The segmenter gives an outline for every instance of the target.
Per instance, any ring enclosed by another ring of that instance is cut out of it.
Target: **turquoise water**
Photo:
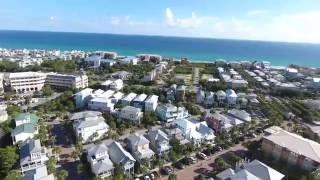
[[[271,61],[273,65],[281,65],[296,64],[306,66],[320,67],[320,44],[287,43],[277,42],[250,41],[238,40],[211,39],[199,38],[164,37],[160,36],[124,35],[84,33],[47,32],[21,31],[0,31],[0,47],[5,48],[24,48],[72,50],[78,50],[91,51],[98,50],[115,51],[122,55],[135,55],[141,53],[149,53],[160,54],[165,57],[179,58],[186,57],[193,61],[212,61],[219,58],[225,59],[229,61],[234,60],[248,60],[252,61],[257,60],[264,60]]]

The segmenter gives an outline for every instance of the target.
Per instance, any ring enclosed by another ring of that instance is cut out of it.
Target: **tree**
[[[50,174],[55,173],[56,169],[56,165],[57,161],[56,158],[52,157],[51,156],[47,162],[47,167],[49,175]]]
[[[63,180],[67,179],[67,178],[69,175],[68,171],[64,170],[61,170],[57,172],[57,176],[56,174],[58,180]]]
[[[145,112],[143,116],[142,122],[145,126],[149,126],[149,125],[151,126],[155,124],[155,121],[157,121],[157,117],[155,113],[153,112]]]
[[[52,96],[52,95],[54,92],[49,85],[45,85],[42,89],[43,96],[47,97]]]
[[[20,171],[16,170],[12,170],[10,171],[9,171],[7,175],[4,179],[5,180],[23,180],[23,178]]]
[[[128,175],[124,173],[124,168],[122,166],[116,165],[114,169],[114,180],[128,180],[131,178],[129,177],[128,176]]]
[[[173,173],[169,175],[169,180],[177,180],[178,179],[176,174]]]
[[[16,115],[22,112],[22,111],[20,107],[16,105],[8,105],[6,110],[7,110],[8,115],[10,115],[12,117],[18,116]]]
[[[16,163],[19,157],[17,153],[16,152],[16,148],[12,146],[8,146],[4,148],[0,148],[0,172],[2,175],[3,178],[12,168]]]

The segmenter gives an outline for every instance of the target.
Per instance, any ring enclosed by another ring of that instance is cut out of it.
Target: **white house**
[[[154,130],[150,131],[145,135],[146,137],[150,142],[150,146],[153,151],[158,155],[162,155],[167,153],[170,151],[171,147],[169,143],[169,139],[167,134],[166,134],[162,131],[158,129],[159,130]]]
[[[28,140],[29,139],[33,139],[33,138],[37,133],[38,135],[38,128],[37,124],[39,119],[36,115],[28,113],[21,113],[15,118],[15,122],[16,126],[12,131],[11,133],[13,144],[15,144],[19,142],[24,142]]]
[[[91,169],[92,173],[96,176],[103,178],[109,177],[113,175],[114,167],[109,157],[108,147],[104,144],[98,144],[100,145],[95,145],[87,149],[87,161],[89,162]]]
[[[196,95],[196,103],[201,104],[204,102],[205,98],[205,92],[203,90],[199,90]]]
[[[121,99],[121,104],[125,106],[126,105],[130,105],[132,101],[137,95],[136,93],[129,93],[129,94],[125,96],[125,97]]]
[[[131,56],[126,56],[128,57],[120,58],[117,60],[121,63],[119,64],[128,64],[137,65],[137,64],[139,60],[138,58]]]
[[[220,90],[216,92],[216,98],[218,102],[219,105],[225,104],[224,103],[226,100],[226,93],[224,91]]]
[[[85,89],[80,91],[81,92],[76,93],[74,97],[76,106],[78,108],[83,108],[87,103],[90,99],[91,98],[90,95],[92,94],[93,90],[94,89],[88,88]]]
[[[90,100],[89,99],[88,105],[88,109],[93,110],[101,111],[106,112],[113,112],[114,110],[114,102],[113,104],[112,99],[107,98],[103,97],[96,97],[94,98]]]
[[[24,178],[22,179],[27,180],[54,180],[54,175],[52,174],[48,174],[47,167],[46,165],[41,165],[43,166],[38,167],[35,169],[30,170],[25,172],[24,174]]]
[[[149,143],[151,142],[142,135],[135,133],[136,134],[131,134],[127,139],[128,148],[132,154],[137,160],[142,161],[148,159],[149,159],[155,154],[149,147]]]
[[[144,109],[144,101],[146,100],[147,96],[146,94],[140,94],[133,99],[131,104],[133,104],[131,105],[137,108]]]
[[[110,88],[111,89],[117,91],[121,90],[123,88],[124,84],[122,79],[118,79],[114,80],[106,80],[105,82],[101,83],[101,87],[102,86],[106,89]]]
[[[76,121],[74,121],[73,127],[77,137],[81,139],[83,143],[93,141],[100,138],[107,133],[109,129],[109,125],[105,123],[105,119],[104,118],[100,116],[95,116],[97,117],[86,117],[80,120]]]
[[[134,165],[136,161],[131,154],[124,149],[119,142],[113,141],[108,147],[109,154],[111,161],[115,164],[123,166],[125,173],[133,174],[134,172]]]
[[[162,104],[157,107],[156,111],[161,120],[167,122],[172,122],[177,119],[181,119],[189,117],[189,114],[187,110],[183,107],[177,107],[169,103],[167,104]]]
[[[232,109],[230,110],[228,110],[228,114],[234,117],[246,122],[250,122],[251,120],[251,115],[245,111],[244,110]]]
[[[144,104],[145,102],[145,112],[154,112],[156,110],[158,103],[158,99],[159,97],[155,95],[151,95],[145,100]]]
[[[143,117],[143,111],[142,113],[141,109],[131,106],[127,106],[123,108],[120,111],[119,117],[124,120],[126,120],[131,121],[131,122],[136,124],[140,124],[140,122]]]
[[[197,145],[198,145],[203,142],[208,141],[213,141],[215,137],[214,132],[211,128],[209,128],[206,121],[200,122],[200,121],[184,119],[180,119],[175,121],[175,125],[179,128],[187,139]]]
[[[227,102],[229,106],[230,107],[234,107],[236,105],[238,96],[237,95],[234,90],[230,89],[229,88],[226,92]]]
[[[8,120],[8,114],[6,110],[7,107],[6,104],[1,104],[0,107],[0,123],[4,122],[4,121]]]
[[[45,147],[41,147],[40,140],[34,140],[32,139],[27,142],[23,144],[22,145],[20,149],[20,165],[22,173],[31,170],[38,168],[46,164],[44,163],[47,161],[48,161],[47,151]]]

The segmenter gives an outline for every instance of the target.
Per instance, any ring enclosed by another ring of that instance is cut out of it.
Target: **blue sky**
[[[29,30],[54,31],[89,32],[127,34],[139,34],[154,35],[177,36],[221,38],[258,40],[300,42],[307,42],[320,43],[320,0],[269,0],[265,1],[251,0],[30,0],[26,1],[16,0],[2,0],[0,7],[0,29]]]

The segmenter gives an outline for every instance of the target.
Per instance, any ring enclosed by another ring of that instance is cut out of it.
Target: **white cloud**
[[[174,15],[173,11],[168,7],[165,12],[165,24],[170,27],[176,30],[174,35],[204,37],[227,38],[261,40],[279,41],[300,42],[307,42],[320,43],[320,25],[318,21],[320,18],[320,11],[304,12],[289,14],[272,15],[265,10],[258,10],[247,12],[247,16],[239,17],[219,18],[215,17],[199,16],[192,12],[190,17],[179,17]],[[252,17],[252,16],[265,15],[263,21]]]
[[[266,10],[251,10],[247,12],[247,15],[250,16],[259,16],[268,14],[268,11]]]
[[[175,17],[173,12],[170,8],[166,8],[165,13],[165,23],[166,25],[171,27],[186,28],[197,28],[206,23],[215,19],[213,17],[197,16],[198,15],[194,12],[191,13],[191,17],[180,18],[176,17]]]
[[[50,21],[54,21],[55,19],[55,17],[54,16],[50,16],[49,19]]]

